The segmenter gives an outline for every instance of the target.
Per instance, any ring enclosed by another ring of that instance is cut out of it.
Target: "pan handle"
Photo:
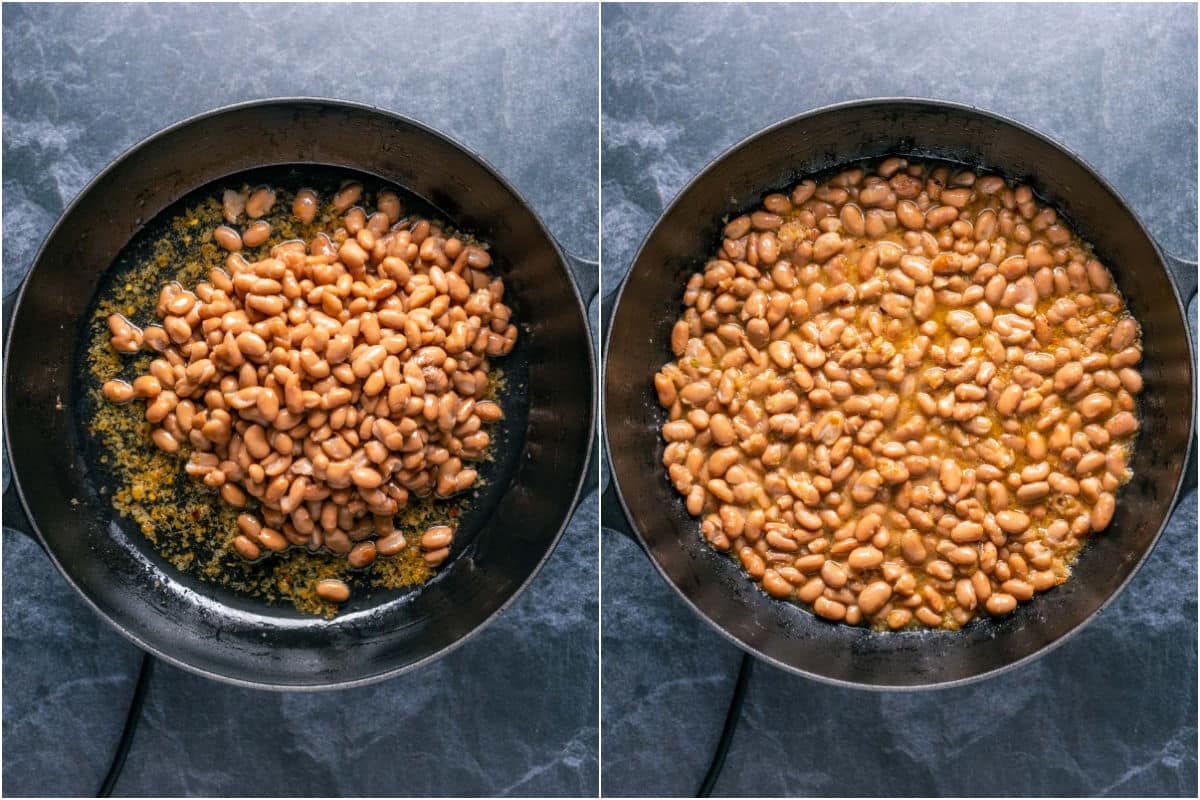
[[[1185,308],[1197,294],[1198,268],[1197,262],[1177,256],[1163,249],[1167,267]],[[1189,327],[1193,321],[1188,319]]]
[[[575,281],[577,287],[584,301],[585,308],[589,307],[599,293],[599,278],[600,264],[596,261],[578,256],[567,250],[563,249],[569,269]]]
[[[16,482],[12,475],[12,469],[8,453],[4,452],[2,456],[3,481],[2,514],[3,527],[16,531],[30,538],[44,550],[45,546],[38,535],[34,533],[34,529],[26,513],[16,488]],[[3,311],[6,328],[4,332],[4,343],[7,344],[7,337],[11,330],[9,323],[12,319],[12,313],[16,303],[16,299],[28,277],[24,276],[3,298]]]
[[[585,315],[590,317],[589,308],[599,293],[599,277],[600,265],[597,261],[581,257],[560,246],[560,250],[565,254],[568,268],[583,299]],[[599,437],[597,432],[593,432],[593,436],[584,475],[596,475],[599,462]],[[591,489],[581,492],[572,515],[586,497],[591,496]],[[590,319],[588,323],[590,329]]]
[[[610,474],[601,496],[601,526],[620,533],[643,549],[641,542],[632,527],[625,513],[618,496],[614,480]]]
[[[1175,508],[1189,495],[1192,490],[1197,488],[1198,470],[1197,464],[1200,447],[1196,437],[1193,437],[1186,458],[1181,484],[1181,490],[1176,499]]]
[[[1185,312],[1192,300],[1197,294],[1198,270],[1197,262],[1180,257],[1164,249],[1165,262],[1174,284],[1182,300]],[[1177,503],[1189,494],[1189,490],[1197,486],[1197,462],[1200,457],[1200,441],[1194,436],[1188,447],[1182,481],[1182,491],[1177,499]],[[1190,332],[1195,333],[1195,320],[1189,317],[1185,320]]]
[[[621,534],[642,548],[640,541],[625,513],[618,495],[610,461],[608,478],[601,493],[601,525]],[[614,289],[601,299],[600,316],[602,346],[607,345],[607,335],[611,325],[618,289]]]

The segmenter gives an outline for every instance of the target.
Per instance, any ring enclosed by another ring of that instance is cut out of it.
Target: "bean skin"
[[[232,225],[237,223],[240,216],[244,211],[247,197],[240,192],[230,189],[224,191],[222,200],[224,217],[227,222]]]

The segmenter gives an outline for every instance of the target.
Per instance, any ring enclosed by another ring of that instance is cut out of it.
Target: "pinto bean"
[[[311,224],[316,216],[318,208],[318,198],[315,192],[310,189],[301,189],[294,198],[292,210],[294,216],[301,220],[305,224]]]
[[[102,388],[103,393],[106,399],[114,403],[122,403],[127,402],[135,396],[134,388],[124,381],[120,380],[113,380],[105,383]]]
[[[247,215],[253,219],[257,219],[269,213],[276,200],[276,195],[274,191],[268,187],[261,187],[252,192],[246,203],[245,208]]]
[[[242,248],[243,240],[240,234],[234,229],[228,226],[222,225],[213,230],[213,238],[216,243],[227,251],[236,252]]]
[[[358,202],[362,196],[363,192],[363,186],[356,182],[352,182],[345,185],[335,193],[332,199],[332,203],[335,209],[339,212],[345,212]]]
[[[271,232],[271,228],[270,224],[262,220],[258,220],[248,227],[241,237],[242,243],[248,247],[257,247],[263,244],[268,238]]]
[[[316,586],[316,593],[323,599],[336,603],[344,603],[349,599],[350,593],[349,586],[341,580],[337,579],[324,579],[319,581]]]

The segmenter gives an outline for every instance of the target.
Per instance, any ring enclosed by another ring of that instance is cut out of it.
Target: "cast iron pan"
[[[967,106],[918,99],[875,99],[836,105],[789,119],[748,138],[715,160],[681,191],[646,237],[617,296],[606,350],[604,396],[606,445],[614,478],[602,502],[605,524],[616,528],[627,521],[663,576],[698,614],[741,648],[780,667],[830,683],[882,689],[912,689],[961,683],[1008,668],[1047,650],[1084,624],[1115,597],[1152,549],[1181,491],[1195,412],[1192,344],[1181,298],[1196,293],[1196,264],[1167,262],[1134,213],[1103,178],[1061,146],[1023,125]],[[664,446],[658,430],[665,417],[656,400],[651,377],[670,358],[670,330],[680,311],[683,286],[691,274],[701,268],[719,240],[722,221],[757,205],[764,194],[791,186],[804,175],[887,154],[943,159],[991,170],[1027,183],[1064,213],[1112,271],[1144,333],[1142,432],[1131,466],[1135,478],[1119,491],[1117,510],[1110,527],[1086,545],[1067,583],[1040,595],[1005,618],[980,620],[957,632],[928,631],[885,634],[823,620],[801,607],[769,598],[728,558],[707,547],[660,465]]]
[[[372,107],[328,100],[278,99],[230,106],[179,123],[138,144],[102,172],[67,209],[44,243],[15,304],[6,351],[6,440],[16,490],[29,521],[8,516],[21,513],[10,492],[5,504],[5,525],[32,531],[71,585],[107,620],[145,650],[193,671],[233,683],[266,688],[311,689],[369,683],[423,663],[459,644],[514,600],[552,552],[584,488],[593,435],[595,396],[594,363],[585,307],[571,276],[572,266],[530,207],[496,171],[467,149],[419,123]],[[449,565],[421,590],[355,596],[332,622],[250,600],[175,570],[155,554],[138,530],[121,520],[96,490],[96,478],[85,459],[77,416],[82,384],[72,368],[89,305],[114,258],[148,221],[190,192],[226,176],[277,165],[322,165],[353,170],[401,187],[441,211],[448,220],[490,242],[522,327],[519,345],[503,364],[508,375],[520,375],[522,388],[511,402],[490,486],[477,503],[487,512],[463,519]],[[586,295],[595,294],[596,266],[574,266]]]

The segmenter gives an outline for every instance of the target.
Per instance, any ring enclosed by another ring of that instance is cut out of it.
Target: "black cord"
[[[97,797],[110,797],[124,767],[133,739],[142,716],[142,711],[149,685],[155,659],[148,653],[144,652],[134,692],[118,744],[103,782],[97,793]]]
[[[707,773],[696,795],[698,797],[710,797],[720,775],[740,717],[747,687],[752,670],[753,658],[749,653],[743,653],[736,680],[734,691],[727,712],[719,740]]]

